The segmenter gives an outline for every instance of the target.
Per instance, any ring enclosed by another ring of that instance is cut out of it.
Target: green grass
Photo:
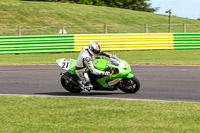
[[[144,24],[149,24],[149,32],[168,32],[168,25],[151,25],[154,24],[168,24],[168,15],[161,15],[152,13],[116,8],[97,6],[78,4],[67,3],[51,2],[35,2],[31,1],[11,0],[0,0],[0,35],[17,35],[17,26],[20,25],[22,26],[22,35],[45,34],[58,34],[59,29],[62,25],[69,26],[97,25],[103,25],[105,24],[114,26],[108,26],[108,33],[136,33],[145,31]],[[104,29],[103,26],[99,27],[85,27],[67,27],[65,28],[69,34],[73,34],[80,33],[78,34],[89,33],[104,33]],[[183,23],[188,24],[200,24],[200,21],[184,18],[172,16],[172,24],[182,24],[180,25],[172,25],[172,32],[183,32]],[[188,32],[199,32],[200,25],[193,25],[193,27],[186,26],[190,29],[187,29]],[[56,27],[34,27],[34,31],[32,27],[23,27],[26,26],[58,26]],[[11,27],[4,27],[9,26]]]
[[[107,132],[111,133],[122,132],[132,132],[136,133],[155,132],[161,133],[162,132],[169,133],[167,132],[182,133],[182,132],[195,133],[200,132],[200,103],[176,102],[162,102],[136,101],[120,100],[77,98],[70,98],[30,97],[20,96],[22,97],[0,96],[0,104],[1,106],[0,111],[1,115],[0,120],[0,132],[5,133],[13,132],[18,133],[29,132],[42,133],[46,132],[51,133],[65,132],[66,133],[71,132],[78,133],[85,132],[90,133],[99,132],[103,133]]]
[[[200,53],[200,49],[195,49],[197,50],[154,50],[134,51],[115,51],[109,52],[107,53],[115,54],[122,59],[128,60],[127,61],[131,64],[165,64],[172,65],[176,64],[181,65],[200,65],[200,59],[199,61]],[[78,53],[79,52],[75,52],[71,53],[56,53],[36,54],[18,54],[20,55],[11,54],[5,55],[7,54],[1,55],[0,56],[0,64],[56,64],[56,60],[60,58],[66,58],[77,59]]]

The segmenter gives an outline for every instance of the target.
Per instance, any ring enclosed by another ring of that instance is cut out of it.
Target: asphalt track
[[[48,95],[53,96],[62,96],[66,97],[70,96],[89,97],[101,97],[116,98],[139,99],[159,100],[180,101],[187,101],[200,102],[200,66],[179,66],[177,65],[173,66],[151,65],[132,65],[132,72],[137,76],[141,83],[141,89],[135,94],[126,94],[119,90],[115,91],[99,91],[83,92],[79,94],[72,94],[68,92],[63,89],[60,83],[60,77],[59,73],[64,71],[57,65],[0,65],[0,94],[12,94],[39,95],[44,96]]]

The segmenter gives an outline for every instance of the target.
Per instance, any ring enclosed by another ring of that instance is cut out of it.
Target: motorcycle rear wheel
[[[124,78],[120,83],[118,86],[118,88],[122,91],[126,93],[136,93],[140,88],[140,83],[138,79],[134,76],[135,77],[129,78]]]
[[[60,79],[62,87],[66,90],[72,93],[79,93],[83,90],[81,88],[74,85],[70,83],[67,83],[65,78],[63,77],[65,76],[61,76],[61,81]]]

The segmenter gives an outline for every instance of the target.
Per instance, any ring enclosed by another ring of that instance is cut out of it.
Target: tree
[[[130,1],[126,0],[126,3],[124,3],[123,8],[135,10],[142,11],[150,12],[154,12],[158,10],[159,8],[158,7],[154,8],[151,7],[151,3],[148,3],[149,0],[128,0]]]

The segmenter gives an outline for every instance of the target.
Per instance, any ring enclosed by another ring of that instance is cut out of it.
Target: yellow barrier
[[[165,34],[157,33],[159,34],[149,34],[144,33],[140,34],[75,34],[74,37],[74,51],[80,51],[83,47],[88,46],[88,45],[91,40],[96,41],[100,44],[103,51],[120,50],[135,50],[154,49],[173,49],[173,34],[169,33]]]

